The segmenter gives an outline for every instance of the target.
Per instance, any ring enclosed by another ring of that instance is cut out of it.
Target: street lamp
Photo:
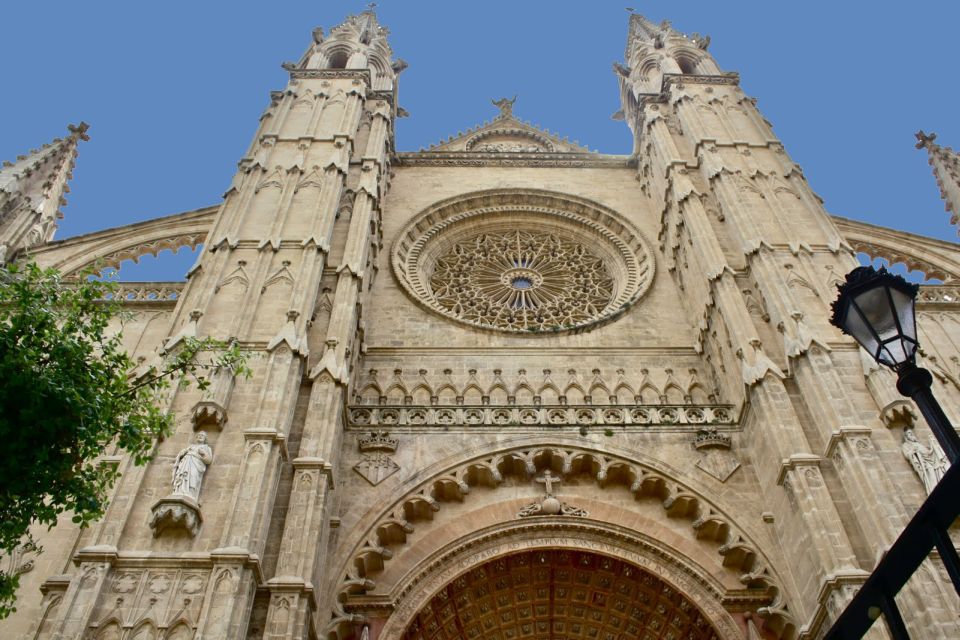
[[[861,266],[847,274],[845,283],[838,286],[839,296],[833,304],[831,323],[846,334],[851,336],[879,363],[894,369],[898,373],[897,388],[902,395],[913,398],[952,465],[960,457],[960,438],[933,395],[931,389],[933,378],[929,371],[915,365],[915,355],[918,347],[915,317],[915,300],[919,287],[881,267],[878,271],[871,266]]]

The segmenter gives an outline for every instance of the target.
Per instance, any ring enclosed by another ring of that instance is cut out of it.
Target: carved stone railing
[[[956,285],[923,285],[920,288],[917,298],[917,305],[923,305],[960,304],[960,286]]]
[[[730,405],[620,405],[478,406],[382,406],[353,406],[348,409],[348,419],[351,426],[364,427],[424,426],[507,427],[562,426],[576,425],[583,426],[699,427],[706,425],[736,425],[739,419],[738,412]]]
[[[109,297],[128,302],[174,302],[179,298],[187,282],[120,282],[115,292]]]

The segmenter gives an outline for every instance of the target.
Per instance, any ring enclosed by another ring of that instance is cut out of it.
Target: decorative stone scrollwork
[[[475,327],[517,333],[551,333],[581,328],[618,317],[648,289],[655,271],[652,255],[643,239],[621,217],[591,202],[535,191],[507,190],[480,194],[438,204],[417,217],[398,235],[392,264],[400,282],[417,301],[444,316]]]
[[[32,540],[28,540],[15,547],[13,551],[5,555],[2,562],[3,572],[9,576],[18,576],[29,572],[33,570],[35,563],[36,555],[40,553],[40,549]]]

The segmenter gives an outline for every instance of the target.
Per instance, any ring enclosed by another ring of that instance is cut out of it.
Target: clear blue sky
[[[397,125],[398,149],[416,150],[494,116],[490,98],[519,94],[515,114],[606,153],[630,153],[630,135],[624,124],[609,118],[620,107],[611,63],[623,57],[629,5],[653,20],[670,19],[679,30],[711,35],[711,51],[723,69],[740,71],[745,92],[758,98],[758,105],[831,213],[955,241],[924,153],[913,148],[916,129],[935,130],[941,143],[960,148],[956,31],[960,18],[959,2],[676,2],[631,0],[579,2],[458,2],[381,0],[377,12],[390,31],[393,50],[410,64],[400,80],[400,104],[412,114]],[[271,90],[283,89],[287,77],[279,63],[297,60],[309,43],[313,26],[329,28],[366,3],[297,0],[280,2],[127,2],[7,2],[0,20],[0,55],[4,56],[3,99],[0,103],[0,159],[10,159],[65,132],[67,122],[89,121],[91,141],[83,143],[59,238],[217,203],[251,137]],[[126,279],[178,279],[193,259],[184,256],[123,270]]]

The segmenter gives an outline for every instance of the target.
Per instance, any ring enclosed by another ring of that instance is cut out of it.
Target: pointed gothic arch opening
[[[555,516],[500,524],[469,534],[423,558],[387,597],[369,597],[346,604],[351,621],[340,631],[339,637],[359,637],[366,626],[371,640],[478,640],[482,638],[525,638],[536,640],[551,638],[640,638],[654,640],[673,638],[740,640],[750,631],[756,639],[779,637],[766,620],[744,612],[757,607],[761,599],[742,592],[732,595],[708,572],[661,541],[613,524]]]
[[[663,639],[711,640],[721,636],[691,598],[654,574],[630,562],[592,551],[544,548],[517,552],[487,561],[448,583],[432,596],[408,624],[401,637],[405,640],[476,640],[494,637],[566,638],[570,640],[612,637]]]
[[[757,617],[754,624],[763,630],[763,638],[792,639],[796,629],[775,566],[746,530],[704,494],[702,486],[667,469],[658,469],[635,452],[625,458],[609,447],[603,452],[577,446],[529,445],[453,463],[442,463],[421,476],[422,482],[404,486],[403,494],[373,508],[343,547],[347,558],[326,635],[331,640],[351,639],[353,622],[372,617],[385,624],[383,611],[402,611],[411,590],[418,590],[427,573],[465,566],[461,554],[474,553],[481,541],[491,547],[484,560],[522,549],[587,548],[648,567],[647,560],[628,558],[639,550],[678,569],[678,585],[698,575],[685,593],[698,604],[710,596],[717,604],[713,621],[729,615],[726,605],[734,600]],[[556,517],[528,511],[535,493],[523,488],[542,484],[548,470],[563,484],[556,496],[568,509]],[[414,601],[416,611],[455,576],[450,575]],[[415,611],[408,611],[409,620],[387,635],[370,638],[401,638]]]

